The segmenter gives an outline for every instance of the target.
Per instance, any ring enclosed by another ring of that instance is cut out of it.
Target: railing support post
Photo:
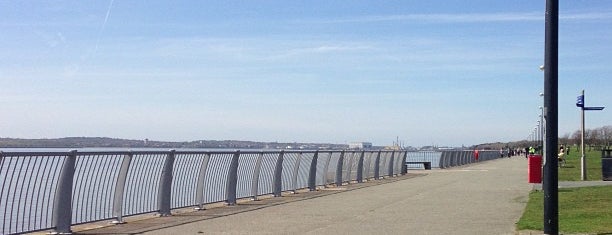
[[[388,176],[391,177],[393,176],[394,170],[394,158],[395,154],[396,150],[392,151],[391,156],[389,160],[388,169]]]
[[[168,154],[165,160],[161,175],[160,183],[158,193],[158,200],[159,216],[171,216],[171,192],[173,172],[173,165],[175,157],[175,150],[171,150]]]
[[[308,186],[310,191],[315,191],[316,189],[316,173],[318,157],[318,149],[314,154],[312,159],[309,171]]]
[[[205,185],[204,185],[207,169],[208,163],[210,159],[211,154],[207,153],[202,161],[199,171],[197,182],[196,191],[196,201],[199,205],[193,209],[197,210],[204,210],[204,205]]]
[[[338,161],[336,171],[336,183],[335,181],[336,186],[341,186],[342,184],[342,176],[344,157],[345,152],[343,149],[342,151]]]
[[[357,174],[356,179],[358,183],[362,183],[363,181],[363,175],[364,169],[363,171],[364,165],[364,158],[365,152],[366,151],[362,150],[358,160],[357,169]]]
[[[273,184],[273,193],[274,197],[281,197],[282,187],[282,168],[283,162],[284,150],[281,150],[278,157],[276,162],[274,175]]]
[[[73,149],[68,155],[64,162],[63,166],[61,170],[55,196],[53,210],[53,227],[56,229],[51,234],[72,234],[71,228],[72,212],[72,192],[76,161],[77,151]]]
[[[130,166],[133,155],[131,151],[126,155],[124,156],[115,187],[114,199],[113,206],[113,215],[116,219],[110,223],[115,224],[121,224],[125,223],[122,218],[123,214],[123,207],[124,195],[125,185],[129,168]]]
[[[375,159],[374,174],[374,179],[377,180],[380,178],[380,164],[381,150],[379,150],[377,155]]]
[[[401,160],[401,175],[406,175],[407,173],[407,167],[406,163],[407,155],[407,151],[404,151],[404,153]]]
[[[230,165],[227,178],[226,191],[226,203],[231,206],[236,204],[236,192],[237,188],[238,172],[237,174],[238,169],[240,150],[237,150],[235,154],[233,156]]]

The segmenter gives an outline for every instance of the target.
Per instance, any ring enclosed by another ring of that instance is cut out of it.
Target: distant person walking
[[[479,153],[478,149],[475,149],[474,152],[474,158],[477,163],[479,159]]]
[[[535,147],[534,149],[531,145],[529,148],[529,155],[531,155],[535,154]]]

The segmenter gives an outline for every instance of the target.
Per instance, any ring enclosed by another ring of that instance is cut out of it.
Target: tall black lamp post
[[[545,27],[545,38],[544,91],[544,107],[545,133],[545,145],[549,148],[545,153],[545,161],[543,179],[544,203],[544,234],[558,234],[558,161],[556,151],[553,151],[558,144],[558,42],[559,0],[546,0]]]

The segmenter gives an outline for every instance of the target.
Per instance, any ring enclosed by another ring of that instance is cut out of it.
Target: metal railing
[[[407,152],[406,162],[430,162],[432,167],[441,169],[469,164],[476,162],[474,155],[474,151],[470,150],[447,150],[443,151],[411,151]],[[479,150],[479,161],[483,161],[495,159],[499,158],[499,151],[489,150]],[[423,164],[407,164],[408,169],[423,169]]]
[[[172,151],[55,152],[0,152],[0,234],[12,234],[52,229],[58,233],[70,233],[72,225],[105,220],[122,223],[125,216],[156,212],[163,216],[170,215],[172,209],[191,207],[202,209],[207,203],[225,202],[232,206],[240,198],[254,198],[263,195],[281,196],[282,192],[304,189],[315,190],[319,186],[337,185],[402,174],[407,152],[403,151],[203,151]]]

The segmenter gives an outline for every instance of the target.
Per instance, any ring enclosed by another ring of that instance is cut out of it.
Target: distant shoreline
[[[246,141],[234,140],[202,140],[179,142],[144,140],[135,140],[101,137],[67,137],[66,138],[40,139],[0,138],[0,148],[199,148],[222,149],[345,149],[349,146],[345,144],[315,143],[287,143]]]

